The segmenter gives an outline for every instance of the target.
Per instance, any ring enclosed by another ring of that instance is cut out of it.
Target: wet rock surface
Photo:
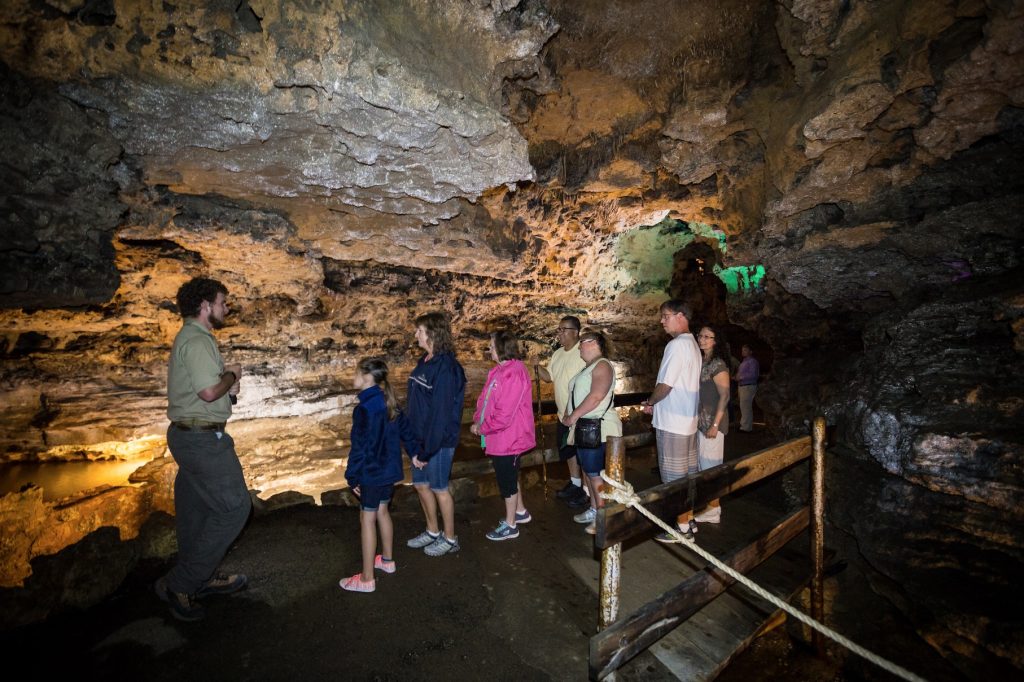
[[[568,312],[606,330],[616,345],[621,391],[649,390],[665,340],[654,311],[671,294],[697,303],[696,321],[724,324],[735,343],[753,342],[771,369],[757,396],[778,434],[802,433],[815,412],[827,413],[839,440],[862,451],[940,510],[968,501],[982,525],[1001,526],[1020,509],[1022,302],[1021,178],[1024,8],[1019,3],[794,0],[767,6],[737,1],[691,3],[684,12],[667,0],[631,4],[550,1],[406,2],[383,8],[369,1],[331,10],[274,3],[161,4],[128,10],[117,3],[8,2],[0,10],[0,133],[9,146],[0,202],[0,462],[95,456],[101,445],[163,434],[165,355],[179,323],[172,300],[179,284],[201,273],[226,282],[235,314],[219,337],[226,356],[247,368],[233,426],[250,487],[271,495],[288,490],[315,495],[337,485],[322,473],[342,466],[352,400],[348,375],[360,356],[384,355],[401,386],[416,359],[410,320],[436,308],[450,313],[474,397],[486,373],[486,332],[508,324],[522,335],[531,360],[548,355],[555,319]],[[884,547],[895,539],[862,527],[863,540]],[[1024,546],[1019,530],[1007,532],[1007,552]]]
[[[1020,582],[1010,578],[1021,571],[1024,557],[1019,544],[1020,519],[1016,510],[1005,516],[994,515],[989,505],[943,492],[935,492],[896,476],[880,474],[870,461],[859,461],[849,454],[838,458],[829,475],[830,516],[836,530],[855,544],[857,559],[865,563],[864,574],[872,590],[883,596],[907,616],[915,629],[965,676],[971,679],[1013,678],[1024,664],[1020,635],[1022,618],[1017,605],[1022,599]]]

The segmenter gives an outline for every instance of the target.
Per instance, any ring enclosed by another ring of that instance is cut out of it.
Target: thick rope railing
[[[911,682],[926,682],[923,678],[853,642],[837,632],[808,616],[777,597],[720,561],[700,547],[692,540],[682,535],[676,527],[670,526],[647,510],[640,502],[640,499],[629,482],[619,482],[612,480],[602,469],[601,476],[607,487],[600,492],[603,499],[614,501],[636,509],[659,527],[671,534],[675,542],[683,545],[697,554],[713,566],[773,605],[846,648],[894,675]]]

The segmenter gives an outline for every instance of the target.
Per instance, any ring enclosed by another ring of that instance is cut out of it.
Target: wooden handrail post
[[[825,452],[825,442],[826,426],[824,417],[819,416],[814,419],[812,437],[811,488],[811,551],[813,570],[811,585],[811,617],[819,622],[824,622],[824,587],[823,583],[824,561]],[[812,628],[812,643],[819,656],[825,657],[825,637],[817,630]]]
[[[620,590],[621,542],[602,550],[600,581],[600,604],[599,629],[603,630],[615,622],[618,616]],[[624,478],[625,447],[621,437],[608,436],[606,443],[606,472],[615,481],[622,482]]]

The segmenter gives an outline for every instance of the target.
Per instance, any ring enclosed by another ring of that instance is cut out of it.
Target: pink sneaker
[[[348,578],[344,578],[339,581],[340,587],[348,591],[361,592],[367,593],[375,591],[375,580],[363,581],[360,572]]]
[[[379,554],[375,556],[374,563],[374,568],[388,574],[392,574],[396,572],[397,568],[395,560],[385,560],[382,555]]]

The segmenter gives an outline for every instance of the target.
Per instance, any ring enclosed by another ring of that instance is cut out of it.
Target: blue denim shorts
[[[442,448],[428,460],[426,467],[422,469],[412,466],[412,480],[414,485],[420,485],[429,484],[431,490],[435,492],[444,492],[448,490],[448,485],[451,472],[455,448]]]
[[[361,508],[365,511],[377,511],[381,503],[389,502],[393,495],[394,485],[390,484],[379,486],[360,486],[360,498]]]
[[[589,476],[595,476],[599,475],[600,471],[605,468],[605,443],[601,443],[600,447],[596,448],[587,448],[577,447],[577,456],[582,470]]]

